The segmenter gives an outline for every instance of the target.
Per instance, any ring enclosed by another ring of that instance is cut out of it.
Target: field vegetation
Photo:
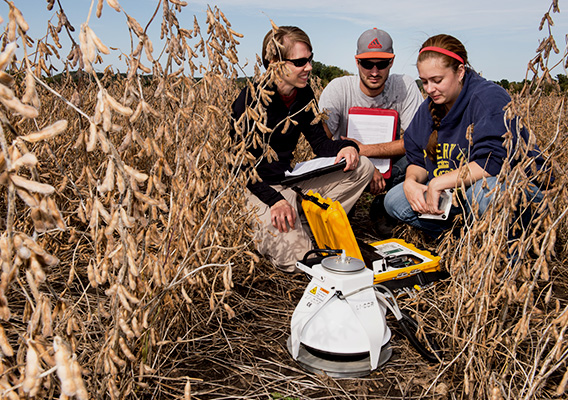
[[[554,86],[548,62],[550,52],[560,52],[566,69],[566,49],[559,49],[552,34],[554,13],[559,12],[556,0],[543,17],[541,29],[548,34],[530,61],[526,84],[513,98],[506,115],[518,115],[542,150],[556,180],[537,175],[536,182],[549,185],[544,201],[535,207],[531,224],[522,227],[517,215],[530,208],[523,190],[530,183],[523,169],[532,165],[523,146],[506,141],[512,155],[520,160],[518,167],[506,167],[500,177],[509,189],[497,194],[498,202],[481,218],[462,222],[438,244],[426,243],[417,231],[400,227],[397,235],[440,254],[451,278],[429,289],[400,296],[401,306],[416,316],[423,329],[435,334],[445,354],[441,363],[428,365],[399,334],[393,337],[394,357],[385,367],[365,378],[350,381],[306,373],[293,362],[286,349],[290,316],[308,281],[301,275],[282,275],[255,253],[249,224],[255,216],[243,208],[246,180],[257,179],[253,168],[247,174],[238,172],[253,162],[245,144],[256,143],[271,157],[271,151],[253,132],[266,129],[262,100],[238,121],[230,119],[230,106],[237,93],[239,35],[218,7],[208,7],[204,24],[182,27],[177,20],[187,3],[180,0],[158,0],[152,21],[137,21],[115,0],[93,0],[88,21],[68,21],[63,1],[48,0],[43,4],[57,16],[42,39],[28,37],[29,26],[14,2],[9,2],[9,15],[3,15],[0,62],[0,345],[0,398],[73,398],[316,399],[402,398],[407,399],[503,399],[566,398],[568,335],[567,161],[568,139],[566,92],[542,90],[545,84]],[[103,11],[124,13],[133,39],[126,74],[117,74],[103,59],[111,50],[89,26],[89,19],[102,18]],[[277,64],[262,74],[258,63],[254,75],[245,84],[259,83],[257,98],[266,96],[266,88],[283,67]],[[371,240],[366,219],[367,198],[362,198],[352,222],[357,235]],[[161,25],[160,42],[153,43],[146,33],[149,24]],[[54,79],[50,64],[60,59],[67,67]],[[236,128],[239,143],[228,137],[230,125]],[[71,48],[61,48],[61,36],[70,38]],[[316,118],[323,118],[311,104]]]

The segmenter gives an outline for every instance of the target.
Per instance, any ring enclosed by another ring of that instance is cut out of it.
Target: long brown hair
[[[466,72],[470,67],[467,56],[467,52],[463,44],[453,36],[445,34],[440,34],[431,37],[426,40],[421,47],[417,62],[419,63],[428,59],[436,58],[442,61],[445,66],[457,72],[459,66],[463,64],[466,68]],[[429,159],[435,163],[437,158],[438,131],[441,121],[447,113],[446,107],[442,104],[437,104],[432,101],[429,106],[429,110],[431,114],[433,123],[432,130],[426,149],[426,153]],[[458,57],[445,54],[434,49],[425,49],[430,47],[447,50]]]

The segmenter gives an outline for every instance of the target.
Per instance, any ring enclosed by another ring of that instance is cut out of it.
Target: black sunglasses
[[[367,70],[371,70],[376,66],[378,70],[382,70],[388,67],[391,63],[392,59],[376,61],[376,62],[371,61],[364,59],[359,59],[359,63],[363,68]]]
[[[302,67],[306,65],[307,63],[311,63],[313,59],[313,53],[308,57],[301,58],[295,59],[283,59],[283,61],[288,61],[292,63],[296,67]]]

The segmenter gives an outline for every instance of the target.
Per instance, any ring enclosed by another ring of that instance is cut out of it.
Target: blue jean
[[[497,184],[497,177],[490,177],[486,179],[487,184],[484,188],[482,180],[477,181],[467,189],[465,194],[466,204],[465,211],[458,207],[452,206],[450,213],[450,217],[446,220],[440,220],[420,219],[417,212],[412,209],[404,193],[403,186],[403,182],[397,185],[387,192],[384,202],[385,209],[389,215],[403,222],[418,228],[422,230],[430,236],[434,238],[439,237],[446,229],[451,228],[453,217],[463,211],[467,217],[471,212],[470,205],[475,201],[478,205],[478,215],[481,216],[493,201],[494,194],[488,195]],[[543,194],[536,186],[532,186],[527,193],[528,198],[533,202],[537,203],[543,200]],[[523,215],[523,220],[530,219],[530,215]],[[507,189],[503,183],[500,190]]]

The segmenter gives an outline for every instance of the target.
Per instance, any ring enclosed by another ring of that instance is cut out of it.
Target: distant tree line
[[[338,67],[326,65],[322,63],[317,61],[312,61],[312,74],[320,78],[321,82],[324,87],[332,80],[335,78],[348,75],[352,75],[349,72]]]
[[[559,91],[564,93],[568,93],[568,77],[562,74],[558,74],[552,83],[543,82],[542,87],[545,93],[548,94],[555,91]],[[519,93],[522,89],[527,79],[520,82],[510,81],[506,79],[502,79],[501,81],[493,81],[511,93]],[[422,83],[420,79],[417,79],[416,82],[419,88],[422,90]]]
[[[553,83],[544,82],[543,87],[545,92],[549,93],[553,91],[557,90],[568,93],[568,77],[563,74],[558,74],[554,80],[553,78]],[[504,79],[495,82],[507,90],[512,93],[517,93],[521,91],[526,81],[526,80],[519,82],[511,82],[506,79]]]
[[[311,74],[316,77],[320,78],[322,86],[325,87],[329,82],[335,78],[348,75],[352,75],[351,73],[338,67],[334,66],[329,66],[317,61],[312,61],[312,68]],[[245,86],[247,81],[251,77],[241,77],[237,79],[237,83],[241,88]]]
[[[332,80],[339,77],[353,74],[336,66],[327,65],[317,61],[313,61],[312,64],[313,68],[311,74],[321,79],[322,86],[324,87]],[[558,74],[552,83],[546,83],[543,85],[545,92],[549,93],[557,90],[568,93],[568,76],[562,74]],[[506,79],[494,82],[512,93],[517,93],[521,91],[524,85],[526,80],[520,82],[510,81]],[[422,90],[422,82],[418,78],[416,82],[419,88]],[[240,84],[244,85],[245,78],[239,78],[238,80]]]

